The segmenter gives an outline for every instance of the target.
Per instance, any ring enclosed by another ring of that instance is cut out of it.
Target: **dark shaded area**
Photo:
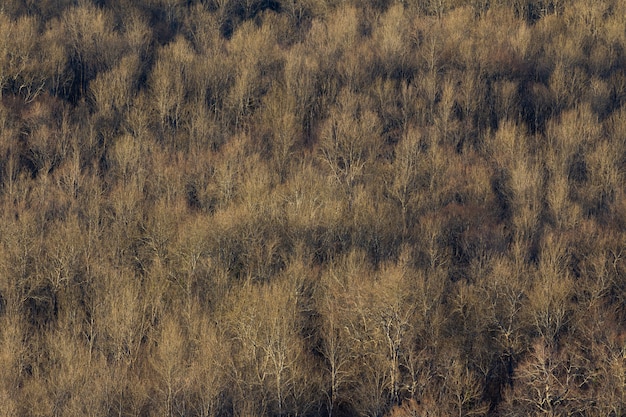
[[[473,0],[429,1],[218,0],[210,1],[48,0],[39,2],[7,0],[0,8],[0,68],[0,363],[0,415],[111,415],[320,417],[453,415],[526,416],[545,406],[562,415],[616,415],[626,404],[618,361],[623,355],[626,309],[626,198],[622,183],[625,160],[626,41],[619,33],[624,2],[486,1]]]

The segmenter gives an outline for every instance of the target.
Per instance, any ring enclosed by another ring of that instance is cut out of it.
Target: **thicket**
[[[348,0],[2,0],[0,10],[0,416],[328,416],[621,416],[626,414],[626,52],[626,0],[545,0]]]

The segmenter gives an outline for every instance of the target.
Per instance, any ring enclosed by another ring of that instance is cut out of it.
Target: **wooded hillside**
[[[624,416],[626,405],[626,0],[1,0],[0,11],[0,416],[382,417],[453,416]]]

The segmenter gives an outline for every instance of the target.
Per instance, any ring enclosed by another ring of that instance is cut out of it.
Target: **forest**
[[[626,0],[2,0],[0,6],[0,417],[88,417],[236,417],[625,416],[626,407]]]

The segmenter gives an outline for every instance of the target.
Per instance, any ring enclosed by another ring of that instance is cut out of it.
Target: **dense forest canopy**
[[[1,0],[0,11],[0,416],[404,417],[431,416],[626,416],[626,0]]]

